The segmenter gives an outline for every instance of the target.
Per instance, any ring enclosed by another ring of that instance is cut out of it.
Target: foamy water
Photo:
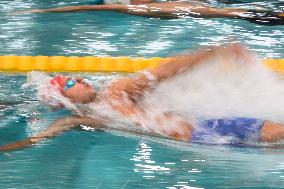
[[[170,111],[178,112],[189,119],[204,119],[230,117],[246,117],[257,118],[267,120],[280,121],[284,121],[284,104],[283,100],[284,94],[284,81],[280,75],[270,70],[262,64],[255,54],[248,54],[250,56],[242,59],[231,56],[224,57],[217,56],[200,64],[192,69],[172,79],[160,84],[154,92],[149,95],[149,99],[156,102],[155,106],[159,106]]]

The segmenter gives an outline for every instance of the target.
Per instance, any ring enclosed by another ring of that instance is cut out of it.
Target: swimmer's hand
[[[35,138],[37,137],[30,137],[32,138],[28,138],[24,140],[15,142],[15,143],[8,144],[1,146],[0,147],[0,152],[3,151],[9,151],[18,149],[22,148],[26,146],[29,146],[42,140],[46,138],[39,137]]]
[[[10,14],[12,15],[27,14],[39,13],[43,13],[47,11],[39,9],[32,9],[34,10],[21,11],[17,11]]]
[[[233,59],[238,60],[235,62],[243,62],[247,63],[252,62],[254,57],[252,52],[251,52],[243,45],[239,43],[235,43],[235,44],[221,46],[212,48],[212,54],[210,54],[214,57],[221,57],[225,64],[230,63],[231,60]]]

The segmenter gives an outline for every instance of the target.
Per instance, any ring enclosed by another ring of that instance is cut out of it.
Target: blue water
[[[151,19],[115,13],[105,12],[70,13],[54,14],[17,15],[13,16],[8,14],[14,11],[21,10],[27,10],[33,8],[43,8],[79,4],[74,1],[60,1],[44,2],[40,0],[34,1],[1,1],[0,5],[2,11],[0,25],[1,39],[0,54],[37,55],[82,55],[137,56],[167,56],[201,46],[210,45],[216,45],[234,41],[240,41],[248,45],[265,57],[269,57],[280,58],[283,53],[284,41],[283,34],[284,26],[265,26],[253,24],[243,20],[219,19],[196,19],[191,18],[171,20],[167,20]],[[277,5],[276,10],[280,10],[284,8]],[[262,6],[262,2],[261,7],[270,7],[273,5]],[[223,3],[218,6],[225,6]],[[238,5],[233,4],[234,8]]]
[[[207,145],[191,144],[123,134],[89,131],[76,129],[28,148],[13,152],[0,153],[0,188],[125,188],[129,189],[144,188],[260,188],[284,188],[284,149],[255,148]],[[239,41],[244,43],[264,57],[284,58],[284,26],[261,26],[241,20],[217,19],[195,19],[191,18],[172,20],[151,19],[131,16],[116,13],[100,12],[29,15],[14,15],[8,14],[14,11],[35,8],[43,8],[67,5],[86,4],[72,0],[67,1],[15,0],[2,0],[0,4],[0,55],[12,54],[23,55],[64,55],[141,56],[168,56],[204,45],[215,45],[235,41]],[[43,129],[50,123],[60,117],[66,116],[68,112],[62,111],[52,112],[38,103],[33,89],[20,89],[26,79],[24,75],[10,75],[0,74],[0,145],[23,139]],[[215,1],[211,1],[214,6],[246,6],[253,1],[241,1],[237,4],[228,4]],[[282,10],[281,4],[258,1],[257,5]],[[104,76],[99,75],[97,80],[103,80]]]

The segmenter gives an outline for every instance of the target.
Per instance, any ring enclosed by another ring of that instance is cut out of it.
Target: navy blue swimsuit
[[[262,120],[251,118],[245,118],[235,117],[237,118],[233,118],[213,119],[209,120],[201,121],[199,126],[200,128],[193,131],[192,136],[192,142],[210,141],[209,140],[208,138],[215,134],[218,136],[224,136],[229,137],[227,136],[234,138],[234,142],[239,141],[239,142],[250,141],[259,141],[260,131],[263,125],[264,121]]]

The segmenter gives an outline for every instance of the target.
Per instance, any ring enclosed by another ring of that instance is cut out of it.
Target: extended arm
[[[183,3],[170,2],[156,3],[144,3],[139,0],[139,3],[131,5],[117,4],[90,5],[72,6],[59,7],[55,8],[41,9],[37,9],[26,11],[21,11],[17,12],[18,14],[31,13],[53,13],[51,12],[58,13],[74,12],[93,11],[112,11],[134,15],[148,17],[153,17],[171,19],[178,18],[181,16],[205,17],[209,18],[224,17],[235,17],[239,13],[245,11],[242,9],[221,9],[208,7],[200,4],[196,5],[197,4]]]
[[[138,107],[136,103],[145,94],[145,90],[149,90],[160,82],[175,76],[176,75],[187,70],[191,69],[193,66],[203,62],[211,57],[222,54],[236,56],[243,56],[246,52],[245,48],[238,44],[234,45],[217,47],[213,47],[210,49],[204,49],[196,51],[191,53],[183,54],[167,58],[158,67],[151,69],[146,70],[142,72],[136,74],[132,77],[128,77],[117,80],[111,83],[109,87],[106,89],[106,93],[102,95],[107,102],[116,110],[120,112],[124,116],[134,115],[138,113],[140,114],[144,112]]]
[[[190,69],[194,66],[204,62],[209,59],[220,55],[221,56],[225,58],[226,57],[231,56],[240,57],[247,56],[248,52],[246,48],[239,44],[235,44],[231,45],[216,47],[211,47],[208,49],[203,49],[188,53],[170,57],[163,62],[158,67],[151,69],[147,70],[160,82],[170,78],[182,72],[186,71]]]
[[[198,64],[212,56],[216,53],[216,50],[211,50],[213,49],[208,50],[204,49],[195,52],[174,56],[167,59],[158,66],[158,67],[151,69],[148,70],[159,82],[172,77],[191,68],[193,67],[191,66]]]
[[[73,6],[69,6],[53,8],[43,9],[36,9],[25,11],[18,11],[17,14],[37,13],[59,13],[74,12],[93,11],[123,11],[126,7],[125,5],[119,4],[111,4],[107,5],[89,5]]]
[[[61,133],[65,131],[69,130],[82,124],[92,126],[96,128],[102,128],[103,124],[99,121],[91,118],[81,117],[69,117],[67,118],[63,118],[59,119],[54,122],[45,130],[34,136],[28,138],[24,140],[13,143],[0,146],[0,151],[7,151],[20,149],[36,143],[47,138],[52,137]]]
[[[284,14],[271,11],[272,10],[249,10],[238,8],[217,8],[205,6],[201,4],[192,3],[174,2],[150,3],[146,0],[146,4],[142,4],[138,0],[138,4],[133,5],[113,4],[93,5],[71,6],[62,7],[46,9],[36,9],[28,11],[22,11],[16,12],[17,14],[30,13],[43,13],[54,12],[58,13],[65,12],[95,11],[113,11],[133,15],[148,17],[153,17],[165,19],[173,19],[188,16],[192,17],[211,18],[229,18],[246,20],[250,22],[259,24],[264,25],[284,25]]]

